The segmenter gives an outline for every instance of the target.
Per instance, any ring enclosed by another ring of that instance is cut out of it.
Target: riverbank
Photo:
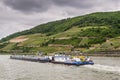
[[[115,50],[117,51],[112,50],[110,51],[102,51],[96,52],[84,53],[84,54],[89,56],[93,56],[106,57],[120,57],[120,50]]]
[[[89,56],[98,57],[120,57],[120,54],[84,54],[85,56]],[[5,54],[7,53],[3,54],[0,53],[0,55],[12,55],[10,54]],[[31,54],[17,54],[20,55],[33,55]]]
[[[120,57],[120,54],[83,54],[86,56],[90,56],[101,57]]]
[[[83,53],[82,55],[89,56],[102,57],[120,57],[120,51],[114,52],[110,51],[112,52],[97,52],[87,53]],[[0,55],[14,55],[12,54],[21,55],[38,55],[38,53],[0,53]],[[57,52],[58,55],[59,54],[72,55],[81,55],[80,52],[77,53],[73,52],[67,52],[63,53],[65,52],[61,53]],[[45,55],[55,55],[56,53],[48,53]]]

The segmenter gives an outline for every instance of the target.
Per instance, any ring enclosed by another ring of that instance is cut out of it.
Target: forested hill
[[[21,50],[23,50],[23,48],[20,49],[18,46],[18,45],[27,48],[25,49],[29,49],[29,45],[28,44],[32,45],[32,47],[31,51],[32,50],[41,50],[41,48],[41,46],[46,48],[46,45],[48,48],[49,44],[55,44],[70,45],[75,47],[76,48],[85,48],[89,49],[96,48],[96,45],[100,44],[101,45],[97,46],[98,48],[104,46],[101,44],[105,44],[106,41],[111,41],[112,38],[116,38],[120,36],[120,11],[115,11],[117,12],[101,12],[93,13],[81,16],[70,18],[60,20],[46,23],[45,24],[41,24],[31,29],[20,32],[15,33],[4,38],[0,41],[1,42],[0,46],[0,50],[16,50],[16,48]],[[8,47],[6,48],[4,47],[9,46],[11,46],[8,44],[12,44],[10,41],[10,40],[24,35],[27,39],[28,37],[28,40],[21,42],[19,42],[13,45],[12,48],[8,49]],[[117,49],[118,47],[119,49],[119,45],[117,45],[111,42],[112,45],[111,46]],[[40,47],[39,49],[33,49],[34,48],[33,46],[37,46]],[[31,41],[34,36],[34,42],[30,43],[29,41]],[[44,40],[42,41],[39,39],[44,38]],[[107,40],[108,39],[110,40]]]
[[[2,41],[8,40],[15,37],[22,35],[25,35],[39,33],[47,33],[45,34],[50,35],[65,31],[75,26],[83,27],[90,26],[102,26],[106,25],[104,26],[109,26],[113,28],[120,28],[120,11],[116,11],[118,12],[99,12],[86,15],[82,16],[80,16],[72,18],[63,19],[58,21],[48,22],[49,23],[39,25],[29,30],[27,30],[13,34],[7,37],[2,39]]]

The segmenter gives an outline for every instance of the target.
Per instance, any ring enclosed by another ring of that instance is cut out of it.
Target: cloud
[[[94,0],[93,1],[89,0],[3,0],[4,4],[12,8],[13,9],[26,13],[41,12],[43,12],[51,8],[52,5],[63,7],[68,7],[66,6],[70,7],[83,8],[89,8],[95,5],[93,4]]]
[[[27,29],[28,29],[27,24],[26,26],[18,23],[9,23],[9,28],[7,24],[3,24],[0,28],[1,29],[0,32],[0,38],[2,38],[6,36],[8,36],[8,34],[11,34],[16,32],[17,30],[17,32],[20,31]],[[15,25],[16,25],[16,26],[15,27]]]
[[[93,12],[97,11],[101,10],[99,11],[111,10],[120,8],[120,0],[2,0],[5,5],[12,9],[19,11],[23,13],[28,13],[26,14],[30,13],[29,14],[42,12],[46,12],[54,6],[55,7],[60,7],[60,11],[63,8],[67,9],[65,11],[69,8],[70,9],[71,8],[75,10],[76,8],[79,11],[81,11],[81,13],[86,11],[87,12],[92,10],[90,9],[94,10]],[[69,11],[71,10],[68,10],[68,14],[71,13],[72,13],[75,14],[72,12]]]
[[[4,0],[3,2],[8,6],[16,10],[21,11],[27,13],[25,12],[29,13],[28,12],[34,13],[32,12],[43,12],[49,9],[51,5],[51,0]]]
[[[93,0],[53,0],[54,3],[59,6],[66,6],[80,8],[90,8],[95,5],[92,3],[95,1]]]

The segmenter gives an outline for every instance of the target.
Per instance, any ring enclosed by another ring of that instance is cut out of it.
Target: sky
[[[101,12],[116,11],[120,11],[120,0],[0,0],[0,39],[4,37],[14,33],[17,32],[24,30],[29,29],[40,24],[52,21],[63,19],[65,18],[78,16],[87,14],[95,12]]]

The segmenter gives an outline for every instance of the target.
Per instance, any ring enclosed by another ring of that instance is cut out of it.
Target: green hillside
[[[70,51],[74,49],[79,50],[84,52],[88,51],[88,52],[96,50],[98,51],[103,50],[118,50],[120,49],[120,45],[116,43],[120,43],[118,39],[120,36],[120,11],[115,11],[117,12],[100,12],[89,14],[82,16],[75,17],[73,18],[69,18],[61,20],[51,22],[47,22],[49,23],[39,25],[31,29],[20,32],[15,33],[6,37],[1,40],[0,41],[0,51],[3,52],[20,52],[25,53],[25,52],[29,53],[33,53],[39,51],[43,51],[46,53],[50,53],[60,51]],[[18,41],[17,43],[15,40],[18,40]],[[20,43],[19,40],[23,40],[24,41],[20,41]]]

